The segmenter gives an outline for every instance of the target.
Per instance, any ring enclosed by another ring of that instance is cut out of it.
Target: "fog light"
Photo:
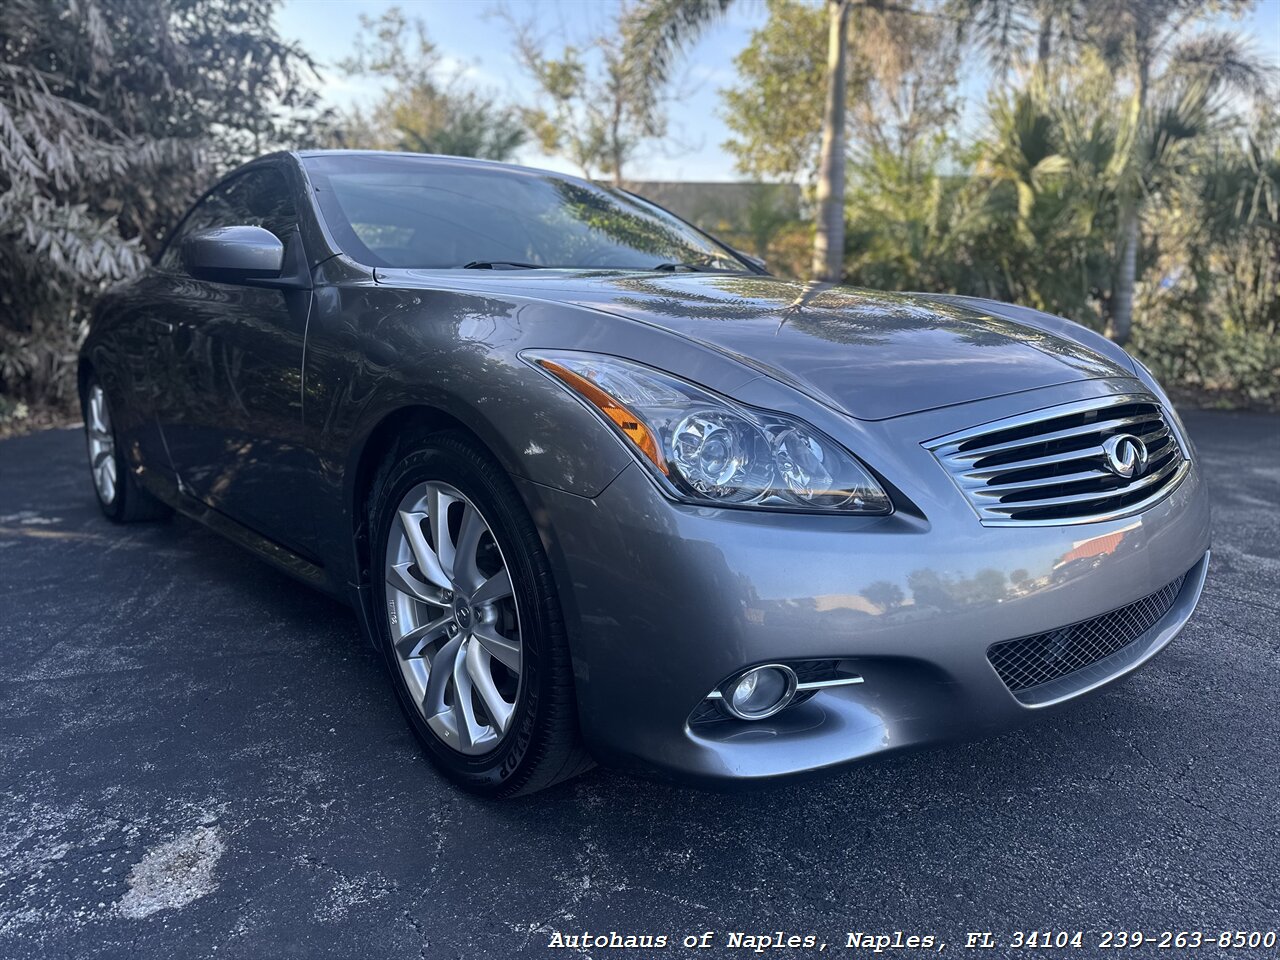
[[[725,685],[722,691],[723,703],[732,715],[742,720],[759,720],[775,715],[790,703],[796,692],[797,680],[795,673],[790,667],[779,664],[772,664],[749,669]]]

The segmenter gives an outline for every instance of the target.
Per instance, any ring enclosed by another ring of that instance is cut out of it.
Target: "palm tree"
[[[1228,86],[1254,94],[1264,89],[1269,69],[1255,58],[1239,35],[1229,31],[1213,30],[1191,33],[1192,28],[1224,7],[1239,13],[1252,5],[1252,0],[1229,0],[1215,7],[1198,0],[1101,0],[1089,7],[1085,36],[1115,70],[1129,74],[1133,87],[1131,111],[1137,135],[1130,137],[1120,195],[1119,258],[1110,312],[1109,333],[1122,346],[1130,336],[1145,189],[1143,161],[1159,150],[1151,141],[1156,124],[1149,107],[1151,91],[1169,79],[1195,79],[1211,87]],[[1158,77],[1152,74],[1162,63],[1165,69]]]
[[[845,113],[847,69],[847,29],[849,0],[826,0],[829,16],[827,73],[828,78],[824,110],[816,198],[818,210],[811,272],[817,280],[837,282],[841,279],[844,255]]]
[[[968,30],[975,41],[987,50],[999,72],[1006,75],[1014,65],[1027,63],[1027,51],[1030,46],[1035,48],[1034,67],[1043,74],[1050,69],[1054,60],[1063,58],[1063,42],[1072,39],[1081,13],[1081,0],[952,0],[951,9],[957,20]]]
[[[828,15],[828,46],[827,85],[816,196],[818,209],[812,268],[814,279],[838,283],[842,276],[844,252],[845,111],[848,51],[847,37],[849,13],[854,4],[882,7],[884,0],[826,0]],[[679,53],[729,8],[734,0],[644,0],[635,11],[628,37],[628,62],[652,82],[665,83]]]
[[[955,0],[954,9],[967,20],[975,36],[1004,68],[1021,57],[1027,46],[1034,41],[1037,73],[1044,79],[1053,65],[1050,60],[1055,42],[1088,45],[1098,52],[1112,71],[1127,76],[1132,86],[1129,108],[1119,122],[1118,151],[1107,172],[1119,199],[1117,250],[1108,312],[1108,333],[1123,346],[1131,333],[1143,210],[1154,185],[1164,176],[1159,164],[1171,154],[1164,147],[1187,136],[1169,138],[1168,113],[1151,106],[1152,92],[1162,92],[1164,101],[1183,99],[1184,105],[1204,97],[1193,89],[1170,90],[1174,85],[1203,84],[1207,93],[1223,85],[1251,93],[1263,91],[1269,70],[1255,58],[1236,32],[1199,29],[1205,20],[1226,13],[1240,13],[1252,6],[1255,0],[1224,0],[1216,5],[1197,0],[1065,0]]]

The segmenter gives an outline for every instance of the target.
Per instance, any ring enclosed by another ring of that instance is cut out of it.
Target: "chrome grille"
[[[959,487],[986,526],[1067,524],[1117,518],[1141,511],[1169,493],[1183,477],[1190,465],[1161,404],[1149,395],[1137,394],[1107,397],[1061,405],[978,426],[926,443]],[[1121,477],[1107,467],[1106,440],[1128,434],[1141,440],[1149,455],[1145,470],[1130,478]]]
[[[1061,678],[1098,662],[1118,652],[1150,630],[1171,608],[1185,580],[1185,574],[1155,593],[1106,614],[1048,632],[994,644],[988,650],[988,659],[1008,688],[1016,694]]]

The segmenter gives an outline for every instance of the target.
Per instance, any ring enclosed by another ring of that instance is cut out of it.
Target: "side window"
[[[262,167],[239,175],[219,185],[193,208],[161,257],[158,265],[166,271],[182,272],[181,249],[182,240],[192,232],[213,227],[243,225],[260,226],[272,232],[287,245],[298,222],[297,210],[287,180],[277,167]]]

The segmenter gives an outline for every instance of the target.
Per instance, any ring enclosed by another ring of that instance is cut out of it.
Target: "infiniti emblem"
[[[464,606],[460,606],[455,610],[455,615],[458,625],[464,629],[468,628],[471,617],[471,613],[468,607]]]
[[[1149,453],[1142,439],[1130,434],[1122,434],[1108,438],[1103,445],[1106,469],[1122,478],[1131,479],[1142,475],[1148,466]]]

